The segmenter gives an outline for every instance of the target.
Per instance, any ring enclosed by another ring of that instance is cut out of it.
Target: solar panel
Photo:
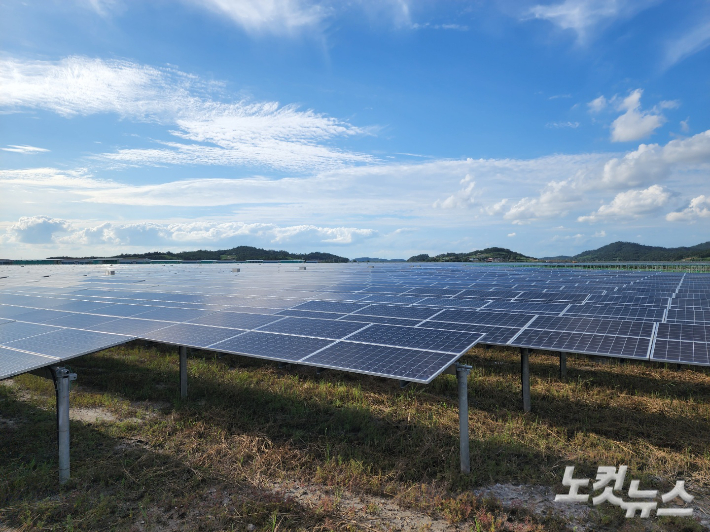
[[[208,315],[211,311],[192,309],[172,308],[160,307],[140,314],[140,318],[182,323],[188,321],[193,321],[204,316]]]
[[[288,317],[284,319],[262,327],[259,329],[262,331],[294,335],[315,337],[335,340],[343,338],[361,329],[367,325],[356,322]]]
[[[457,354],[463,354],[474,345],[481,338],[480,334],[423,328],[390,326],[377,324],[364,329],[348,338],[348,341],[392,346],[413,348]]]
[[[26,351],[36,354],[52,356],[64,360],[68,358],[79,356],[124,343],[133,339],[133,337],[70,329],[61,329],[40,335],[3,343],[3,347]]]
[[[247,355],[282,361],[297,361],[332,343],[330,340],[253,331],[224,341],[213,345],[212,349],[224,352]]]
[[[342,370],[421,383],[428,383],[458,359],[459,355],[366,344],[359,344],[346,341],[342,341],[325,348],[300,362],[319,367]]]
[[[198,317],[188,321],[190,323],[240,329],[253,329],[280,320],[284,316],[276,315],[267,315],[224,311],[220,311]]]
[[[22,352],[6,348],[7,347],[0,347],[0,380],[1,380],[55,363],[61,359],[55,357],[50,357]]]
[[[380,305],[372,304],[353,313],[355,315],[363,315],[402,318],[409,319],[424,320],[430,318],[439,312],[439,309],[433,309],[417,307],[410,307],[390,305]]]
[[[170,344],[201,348],[206,348],[212,345],[245,333],[247,331],[242,330],[182,323],[161,328],[151,332],[147,332],[140,335],[141,338],[154,341]]]
[[[57,328],[48,326],[29,323],[17,322],[10,322],[0,327],[0,344],[6,344],[10,342],[58,330]]]

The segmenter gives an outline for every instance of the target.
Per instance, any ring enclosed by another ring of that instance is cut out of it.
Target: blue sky
[[[619,240],[666,246],[691,245],[710,239],[710,1],[663,1],[589,0],[539,1],[297,0],[196,0],[141,2],[124,0],[0,1],[0,257],[35,258],[57,255],[98,255],[155,250],[219,249],[244,244],[302,252],[321,250],[353,258],[365,255],[391,258],[502,246],[535,256],[572,254]]]

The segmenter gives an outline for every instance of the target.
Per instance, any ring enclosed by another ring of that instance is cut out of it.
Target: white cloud
[[[495,215],[504,213],[505,208],[508,204],[508,198],[504,198],[499,201],[491,205],[484,208],[484,212],[490,215]]]
[[[589,40],[594,29],[616,19],[628,17],[651,5],[654,2],[636,2],[628,0],[565,0],[561,3],[544,5],[536,5],[529,10],[525,18],[532,18],[546,20],[563,30],[570,30],[575,32],[580,43],[584,43]]]
[[[6,60],[0,61],[0,106],[6,110],[39,109],[48,110],[66,117],[104,113],[113,113],[136,120],[160,123],[177,128],[170,132],[188,143],[162,143],[161,147],[149,149],[125,149],[102,155],[106,160],[129,165],[190,164],[255,165],[300,171],[374,161],[372,156],[338,149],[325,144],[335,138],[366,134],[367,131],[310,110],[300,110],[294,105],[281,106],[276,102],[221,102],[210,97],[224,90],[220,83],[205,83],[196,77],[171,69],[158,69],[126,61],[106,61],[81,57],[70,57],[57,62]]]
[[[592,235],[595,238],[605,238],[607,235],[605,231],[603,230],[596,232]]]
[[[267,32],[278,34],[291,34],[297,31],[318,27],[323,20],[329,15],[330,10],[324,6],[317,3],[307,2],[300,0],[190,0],[191,3],[198,7],[206,8],[220,15],[227,17],[247,31],[255,33]]]
[[[17,153],[24,154],[32,154],[45,152],[49,152],[50,150],[42,148],[25,145],[8,145],[8,147],[0,148],[0,150],[4,151]]]
[[[516,235],[516,233],[514,232],[510,233],[506,236],[511,237],[515,237]]]
[[[688,221],[692,222],[696,221],[700,218],[710,218],[710,198],[704,195],[700,195],[692,199],[687,207],[681,211],[677,212],[672,212],[666,215],[666,220],[673,222],[677,222]]]
[[[706,18],[700,22],[697,26],[689,31],[685,31],[683,35],[666,46],[665,55],[665,67],[667,68],[680,61],[704,49],[710,45],[710,20]]]
[[[456,209],[467,208],[473,205],[475,201],[475,195],[474,190],[475,186],[475,182],[471,176],[467,174],[460,182],[462,188],[442,201],[439,199],[434,202],[433,207],[435,208],[450,209]]]
[[[690,130],[689,121],[689,117],[684,120],[680,122],[680,127],[682,132],[684,133],[688,133]]]
[[[343,245],[374,237],[378,234],[376,230],[353,227],[326,227],[311,225],[280,226],[275,224],[232,222],[193,222],[171,223],[148,222],[126,223],[106,222],[90,225],[85,222],[75,222],[43,216],[22,217],[18,222],[11,224],[0,240],[7,243],[42,244],[53,243],[62,246],[127,246],[131,247],[174,246],[188,248],[192,245],[235,245],[243,239],[267,240],[274,244],[291,243],[302,243]]]
[[[8,186],[13,185],[43,189],[49,191],[58,188],[64,188],[76,190],[85,190],[101,188],[117,187],[117,183],[106,180],[95,179],[86,169],[66,170],[61,170],[53,168],[29,168],[31,169],[7,170],[0,170],[0,185]]]
[[[673,173],[689,167],[710,164],[710,130],[688,138],[671,140],[665,146],[641,144],[638,149],[628,153],[622,157],[614,157],[599,165],[589,163],[576,170],[570,178],[548,182],[542,189],[538,197],[524,197],[511,206],[504,214],[504,218],[518,224],[530,223],[539,219],[564,216],[588,202],[592,193],[627,189],[631,187],[648,186],[669,178]],[[497,212],[502,212],[502,206]]]
[[[608,103],[607,99],[603,95],[587,103],[588,109],[589,107],[590,112],[598,113],[605,109]]]
[[[650,136],[653,132],[664,124],[666,120],[664,116],[655,110],[647,111],[641,111],[640,99],[643,92],[641,89],[636,89],[623,99],[619,106],[619,110],[625,110],[624,114],[620,116],[612,123],[611,130],[611,140],[614,142],[625,142],[638,140]],[[669,102],[661,102],[660,108],[669,108]],[[676,106],[672,102],[670,106]]]
[[[22,217],[10,226],[1,241],[8,242],[16,242],[28,244],[47,244],[53,242],[55,234],[65,232],[70,228],[69,223],[64,220],[52,218],[47,216],[34,216],[30,217]]]
[[[551,128],[570,128],[575,129],[579,127],[581,123],[577,122],[565,121],[563,122],[551,122],[547,124],[546,123],[546,127]]]
[[[610,204],[602,205],[596,212],[589,215],[579,217],[577,221],[584,222],[595,222],[606,219],[629,218],[634,218],[656,212],[668,203],[672,194],[659,185],[652,185],[646,189],[640,190],[632,190],[617,194]]]

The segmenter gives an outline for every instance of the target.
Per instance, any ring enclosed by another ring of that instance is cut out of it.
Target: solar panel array
[[[306,271],[292,265],[241,265],[239,274],[222,265],[125,265],[117,267],[116,275],[105,275],[105,268],[93,266],[5,267],[0,270],[0,379],[137,339],[375,375],[423,383],[430,382],[477,343],[686,364],[710,365],[710,275],[635,271],[498,267],[455,264],[420,265],[309,264]]]

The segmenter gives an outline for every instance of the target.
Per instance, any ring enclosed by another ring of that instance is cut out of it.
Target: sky
[[[230,248],[241,244],[297,252],[325,251],[348,257],[406,258],[421,253],[465,252],[497,245],[536,257],[571,255],[619,240],[664,246],[692,245],[710,240],[710,0],[629,0],[171,0],[47,0],[40,2],[0,0],[0,258],[34,258]]]

